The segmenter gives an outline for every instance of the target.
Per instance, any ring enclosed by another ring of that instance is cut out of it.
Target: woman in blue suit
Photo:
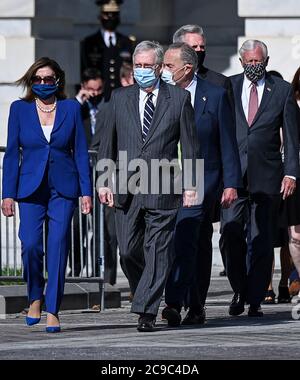
[[[12,103],[9,114],[7,147],[3,163],[3,173],[2,210],[5,217],[13,216],[15,212],[15,200],[19,205],[20,222],[19,235],[22,245],[22,257],[24,269],[24,278],[27,283],[30,306],[26,321],[29,326],[40,322],[45,281],[43,275],[43,224],[48,218],[47,260],[48,282],[45,297],[47,316],[47,332],[60,332],[58,313],[64,291],[65,273],[70,242],[71,219],[80,195],[82,199],[82,213],[89,214],[92,206],[91,197],[92,192],[89,171],[88,151],[82,123],[79,103],[73,100],[67,100],[64,93],[65,81],[65,74],[55,61],[45,57],[36,61],[17,83],[26,89],[26,97]]]

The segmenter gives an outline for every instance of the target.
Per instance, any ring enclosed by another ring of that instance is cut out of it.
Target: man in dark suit
[[[81,87],[76,97],[76,99],[81,106],[81,114],[83,122],[85,134],[89,149],[91,149],[91,142],[96,130],[96,118],[99,113],[104,107],[103,92],[104,84],[101,73],[97,68],[88,68],[83,72],[81,80]],[[75,211],[73,219],[74,235],[74,263],[73,260],[73,256],[70,254],[70,266],[73,270],[72,275],[76,277],[79,276],[85,265],[88,252],[88,245],[83,243],[87,236],[88,226],[87,217],[79,212],[79,207]],[[97,204],[93,211],[95,214],[95,224],[91,250],[94,251],[93,246],[95,243],[95,250],[96,258],[92,254],[93,267],[96,268],[96,273],[92,274],[96,276],[98,272],[98,265],[94,261],[97,257],[99,250],[99,229],[98,216],[99,210]],[[105,282],[108,282],[113,285],[116,281],[116,264],[112,267],[107,265],[110,261],[111,254],[105,261],[106,266],[105,277]],[[80,238],[80,221],[82,226],[82,235]],[[83,245],[83,252],[81,260],[81,248]],[[96,159],[92,164],[96,165]]]
[[[279,78],[267,74],[266,69],[268,62],[268,51],[266,46],[263,42],[255,40],[247,40],[242,46],[240,50],[241,63],[244,69],[244,73],[231,77],[235,99],[236,113],[236,129],[244,186],[238,193],[239,197],[229,209],[222,211],[222,239],[227,261],[228,277],[235,294],[229,309],[229,315],[238,315],[243,313],[245,301],[250,304],[248,313],[249,317],[259,317],[263,316],[260,305],[264,298],[271,276],[273,257],[274,232],[276,231],[280,198],[280,193],[284,200],[294,192],[299,171],[299,161],[298,154],[299,146],[298,135],[299,115],[290,84]],[[280,136],[280,127],[283,131],[284,153],[284,165],[280,150],[281,141]]]
[[[164,61],[164,70],[162,76],[165,80],[189,91],[195,111],[195,118],[198,138],[200,143],[201,151],[200,157],[204,160],[204,199],[202,204],[188,208],[181,208],[178,214],[174,239],[175,260],[166,286],[165,297],[167,306],[163,311],[163,317],[167,319],[170,326],[179,326],[181,319],[180,312],[186,297],[189,310],[182,324],[187,325],[204,323],[205,319],[204,307],[210,282],[212,259],[213,210],[219,203],[228,208],[237,197],[237,188],[242,186],[241,173],[238,151],[234,129],[234,120],[226,91],[222,88],[202,79],[195,74],[198,62],[196,52],[185,43],[175,43],[166,50]]]
[[[232,108],[234,109],[234,104],[231,84],[230,79],[222,74],[212,70],[204,66],[204,62],[206,54],[206,38],[202,27],[198,25],[184,25],[175,32],[173,36],[173,43],[182,42],[187,44],[194,49],[197,55],[198,59],[197,75],[202,79],[219,86],[223,87],[227,91]]]
[[[178,142],[181,142],[183,160],[190,159],[195,163],[199,153],[193,110],[188,92],[177,87],[166,84],[160,78],[163,60],[163,49],[159,44],[145,40],[136,47],[133,57],[135,85],[115,90],[112,94],[109,116],[103,123],[103,141],[99,148],[99,159],[110,159],[117,164],[116,182],[118,186],[116,197],[112,192],[112,185],[103,186],[102,176],[105,169],[100,167],[103,160],[98,162],[100,173],[97,183],[98,194],[101,202],[116,207],[116,227],[123,270],[129,281],[133,296],[131,311],[140,315],[137,331],[153,331],[155,320],[163,293],[172,260],[171,242],[178,208],[182,203],[182,185],[178,192]],[[194,187],[186,187],[183,194],[183,205],[188,207],[196,203],[197,193]],[[169,173],[169,191],[164,190],[164,175],[166,168]],[[158,172],[152,167],[155,162],[164,159],[164,163]],[[127,156],[129,172],[127,174],[127,164],[122,161],[124,150]],[[175,167],[170,167],[171,160],[175,160]],[[183,179],[187,174],[183,164]],[[124,171],[129,179],[124,178]],[[138,160],[139,164],[131,160]]]
[[[90,147],[92,139],[95,134],[96,128],[96,117],[98,113],[103,106],[103,96],[104,84],[101,72],[95,68],[88,68],[82,73],[81,87],[76,97],[77,101],[81,104],[81,109],[82,119],[83,119],[88,146]]]
[[[231,107],[234,113],[234,97],[231,83],[230,79],[222,74],[212,70],[204,66],[205,59],[207,46],[206,45],[206,38],[202,27],[198,25],[184,25],[175,32],[173,36],[173,42],[183,42],[187,43],[190,47],[194,49],[197,55],[198,59],[197,75],[202,79],[216,85],[223,87],[227,92]],[[218,222],[220,219],[220,205],[216,206],[214,211],[213,222]],[[223,254],[223,250],[221,248],[221,252],[224,268],[225,269],[219,273],[223,276],[226,275],[226,262],[225,258]],[[231,125],[235,128],[235,124],[235,123]],[[220,245],[223,243],[220,241]]]
[[[87,68],[96,68],[101,71],[105,83],[104,92],[105,101],[108,101],[112,90],[121,86],[120,79],[120,69],[124,61],[131,61],[133,49],[133,42],[127,37],[117,32],[116,30],[120,22],[120,8],[119,6],[122,2],[122,0],[97,0],[96,4],[101,6],[101,15],[99,16],[102,26],[101,30],[85,38],[81,44],[81,73]]]

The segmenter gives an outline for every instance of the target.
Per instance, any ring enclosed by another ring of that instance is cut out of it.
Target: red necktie
[[[252,83],[250,93],[249,105],[248,114],[248,122],[249,128],[252,124],[258,109],[258,98],[257,85],[256,83]]]

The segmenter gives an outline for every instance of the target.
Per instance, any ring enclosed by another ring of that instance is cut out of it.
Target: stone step
[[[93,283],[83,283],[77,284],[67,283],[65,286],[65,290],[61,308],[61,310],[70,310],[89,309],[96,305],[100,305],[100,297],[99,284]],[[27,290],[25,285],[8,285],[6,286],[0,286],[0,315],[19,313],[28,307]],[[104,300],[105,308],[119,308],[121,305],[121,293],[118,287],[105,284],[105,296]]]

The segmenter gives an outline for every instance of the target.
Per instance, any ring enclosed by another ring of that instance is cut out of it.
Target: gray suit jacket
[[[279,78],[266,74],[265,86],[263,96],[258,111],[252,124],[249,128],[244,112],[242,104],[242,93],[244,74],[240,74],[232,77],[231,78],[235,99],[236,121],[236,130],[243,177],[247,173],[248,188],[251,193],[263,193],[271,195],[279,194],[282,180],[284,175],[299,177],[299,140],[298,133],[300,120],[298,108],[295,101],[291,85],[287,82]],[[280,149],[281,144],[280,133],[280,128],[283,128],[284,151],[285,155],[283,164]]]
[[[156,106],[151,126],[144,143],[142,139],[142,127],[139,112],[139,88],[137,84],[129,87],[114,90],[110,102],[109,111],[99,127],[99,131],[101,136],[98,154],[98,159],[110,159],[117,163],[117,186],[115,200],[116,207],[127,207],[133,197],[120,194],[119,188],[127,187],[127,183],[121,182],[119,156],[120,151],[126,151],[128,156],[128,163],[135,159],[141,159],[148,163],[149,177],[148,190],[151,188],[151,160],[156,159],[160,160],[165,159],[169,160],[178,159],[178,144],[180,140],[182,159],[194,159],[199,158],[200,150],[196,132],[194,111],[190,101],[190,93],[175,86],[171,86],[160,80],[160,87]],[[170,194],[162,194],[161,189],[155,194],[138,194],[134,196],[141,206],[150,209],[170,209],[179,207],[182,203],[182,194],[172,194],[172,185]],[[129,171],[128,178],[132,178],[137,170]],[[171,172],[171,182],[173,185],[175,178],[174,173]],[[160,181],[163,175],[160,173]],[[105,172],[100,171],[100,175]]]

